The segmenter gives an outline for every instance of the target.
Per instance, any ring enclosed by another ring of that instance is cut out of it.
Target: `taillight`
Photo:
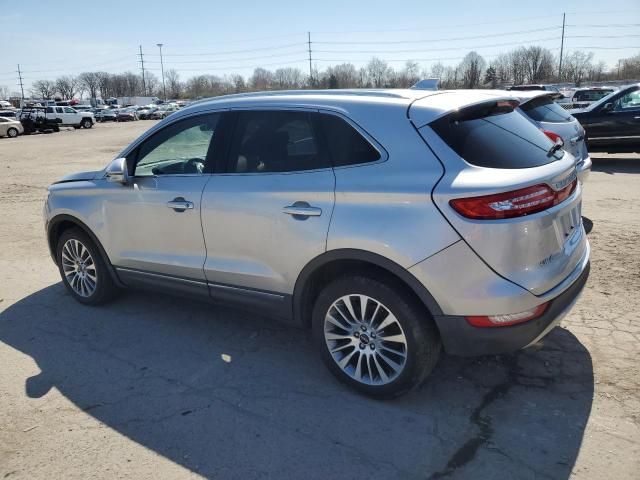
[[[548,302],[531,309],[521,312],[511,314],[507,314],[484,316],[469,316],[465,317],[468,323],[476,327],[495,327],[508,326],[517,324],[532,320],[541,316],[546,310],[548,306]]]
[[[554,132],[547,130],[542,129],[542,132],[555,144],[562,146],[564,146],[564,141],[561,136]]]
[[[491,219],[501,219],[518,217],[543,211],[560,203],[570,196],[576,187],[578,181],[575,179],[559,191],[554,191],[550,186],[543,184],[503,193],[481,196],[456,199],[449,201],[450,205],[460,214],[467,218],[484,220]]]

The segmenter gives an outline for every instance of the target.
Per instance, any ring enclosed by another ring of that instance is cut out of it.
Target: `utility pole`
[[[163,91],[164,101],[166,102],[167,100],[165,82],[163,65],[162,48],[163,44],[158,42],[157,46],[158,46],[160,51],[161,71],[162,75]]]
[[[309,80],[310,86],[313,86],[313,82],[312,63],[311,38],[309,30],[308,33],[308,48],[309,68]]]
[[[139,51],[142,74],[143,88],[144,95],[146,96],[147,93],[146,88],[145,73],[144,64],[144,60],[143,56],[142,47],[143,46],[139,45]]]
[[[562,67],[563,51],[565,32],[565,25],[566,13],[563,13],[562,32],[561,42],[561,46],[559,60],[558,81],[561,82],[562,80],[561,71],[562,73]]]
[[[23,79],[21,73],[20,65],[18,63],[17,68],[18,68],[17,72],[19,77],[19,83],[21,90],[21,98],[22,102],[21,107],[23,103],[24,105],[24,96]]]

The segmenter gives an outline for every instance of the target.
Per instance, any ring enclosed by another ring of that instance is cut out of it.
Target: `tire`
[[[86,118],[88,119],[83,119],[81,123],[81,127],[85,129],[89,129],[92,128],[93,124],[93,123],[90,119]]]
[[[393,398],[419,386],[436,366],[441,350],[440,336],[432,319],[424,307],[400,288],[393,284],[365,276],[356,275],[338,278],[323,288],[316,301],[312,316],[312,325],[314,340],[327,367],[340,381],[371,397],[380,398]],[[361,302],[357,295],[366,297],[364,319],[370,318],[371,324],[354,319],[363,318],[359,313]],[[336,309],[340,309],[346,313],[337,323],[327,320],[330,312],[334,318],[340,315]],[[338,363],[351,355],[351,359],[342,368]],[[404,352],[404,356],[391,353],[389,347]],[[345,298],[349,299],[352,309],[346,308]],[[398,368],[394,368],[388,360],[393,360]],[[360,379],[356,378],[360,364]],[[401,337],[405,343],[394,341]],[[350,315],[352,323],[345,321]],[[329,345],[335,350],[332,355]],[[393,337],[392,341],[382,340]]]
[[[19,133],[17,129],[12,127],[7,130],[7,136],[10,138],[15,138],[17,137]]]
[[[105,261],[96,245],[86,233],[78,228],[72,228],[64,231],[57,242],[56,251],[56,258],[63,283],[75,300],[83,304],[93,306],[105,303],[114,298],[118,290],[111,277]]]

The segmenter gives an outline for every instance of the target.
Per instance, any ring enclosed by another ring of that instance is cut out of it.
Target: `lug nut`
[[[367,329],[368,328],[364,325],[363,326],[362,324],[361,329],[364,333]]]
[[[366,346],[362,343],[360,343],[359,346],[360,349],[364,349],[365,347]]]
[[[370,338],[376,338],[376,334],[375,332],[371,332],[370,336],[372,337]]]
[[[371,350],[375,350],[375,344],[370,344],[370,348]]]
[[[355,333],[353,334],[355,338],[359,338],[360,334],[360,333],[356,331],[357,332],[353,332]]]

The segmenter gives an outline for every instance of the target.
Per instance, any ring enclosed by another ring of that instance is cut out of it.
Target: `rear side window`
[[[542,96],[525,103],[520,108],[531,118],[535,121],[557,123],[567,123],[573,120],[572,116],[564,109],[547,96]]]
[[[512,169],[529,168],[544,165],[561,158],[564,154],[562,150],[552,151],[553,143],[521,113],[517,110],[486,116],[469,115],[464,109],[459,112],[441,118],[431,124],[436,133],[461,157],[470,164],[482,167],[504,169]]]
[[[584,91],[579,91],[575,93],[574,97],[574,101],[586,101],[593,102],[601,99],[610,94],[614,90],[588,90]]]
[[[312,116],[309,112],[295,111],[244,111],[238,113],[238,119],[231,150],[229,172],[234,173],[258,173],[289,172],[311,170],[329,167],[330,163],[326,155],[320,147]]]
[[[359,164],[377,161],[381,158],[380,154],[357,130],[344,120],[334,115],[324,114],[320,114],[320,121],[327,143],[332,162],[334,166],[341,166]]]

